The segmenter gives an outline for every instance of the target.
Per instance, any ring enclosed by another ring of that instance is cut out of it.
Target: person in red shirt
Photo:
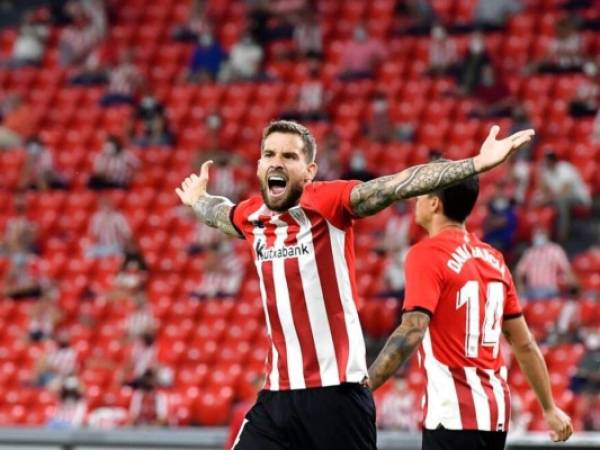
[[[507,381],[507,373],[500,350],[500,339],[502,332],[512,347],[515,356],[541,404],[553,441],[565,441],[572,433],[571,419],[554,404],[548,373],[543,357],[525,322],[512,278],[501,253],[466,230],[464,223],[474,206],[479,192],[478,177],[472,177],[453,186],[416,198],[415,221],[428,231],[429,237],[410,248],[406,260],[406,288],[402,321],[369,369],[369,379],[364,383],[375,390],[403,364],[420,344],[418,357],[427,379],[424,415],[423,449],[503,449],[510,418],[510,397]]]
[[[397,201],[445,187],[500,164],[516,149],[531,139],[534,130],[521,132],[502,140],[495,139],[500,129],[493,126],[477,157],[460,161],[418,165],[397,173],[366,182],[350,181],[312,182],[317,172],[315,139],[307,128],[294,122],[276,120],[264,129],[257,169],[261,193],[235,205],[230,200],[206,193],[210,161],[203,164],[200,174],[187,177],[175,191],[183,203],[193,208],[199,220],[232,236],[246,239],[252,249],[258,276],[270,345],[267,381],[254,406],[246,416],[235,450],[299,448],[318,450],[372,450],[376,448],[375,410],[371,392],[360,384],[367,374],[364,341],[358,315],[358,298],[354,269],[353,223],[356,219],[375,214]]]

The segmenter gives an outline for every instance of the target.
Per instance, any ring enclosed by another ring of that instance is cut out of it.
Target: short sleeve
[[[435,264],[433,250],[429,247],[417,245],[408,252],[405,265],[406,284],[403,311],[425,310],[432,315],[435,313],[442,290],[443,280],[443,275],[439,264]]]
[[[308,185],[305,189],[310,198],[308,202],[314,207],[329,221],[338,228],[344,228],[350,225],[353,219],[359,218],[352,210],[350,202],[350,195],[353,188],[362,182],[354,180],[336,180],[338,181],[318,182],[314,182]]]
[[[246,201],[239,203],[234,205],[231,209],[229,214],[230,220],[233,226],[242,238],[246,235],[242,232],[243,228],[243,223],[245,219],[244,212],[246,210],[245,205]]]
[[[507,268],[507,274],[508,282],[505,305],[504,306],[504,313],[503,315],[505,320],[520,317],[522,314],[522,308],[520,304],[518,296],[512,277],[510,273]]]

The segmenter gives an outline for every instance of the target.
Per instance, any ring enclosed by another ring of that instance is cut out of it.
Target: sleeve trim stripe
[[[503,318],[503,320],[510,320],[518,318],[523,316],[523,313],[521,312],[519,313],[518,313],[506,315]]]
[[[415,312],[419,312],[427,314],[430,318],[433,316],[433,313],[429,310],[426,308],[418,306],[416,306],[409,309],[403,309],[402,314],[406,313]]]

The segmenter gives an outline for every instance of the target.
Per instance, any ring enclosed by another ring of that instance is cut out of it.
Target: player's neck
[[[449,220],[445,218],[440,218],[440,220],[436,220],[435,217],[428,230],[427,229],[429,237],[432,237],[439,234],[444,231],[449,229],[460,230],[465,230],[465,224]]]

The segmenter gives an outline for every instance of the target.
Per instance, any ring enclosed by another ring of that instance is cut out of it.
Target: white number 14
[[[481,346],[493,347],[493,357],[498,355],[501,330],[501,321],[503,313],[504,299],[504,288],[502,283],[498,282],[491,282],[487,284],[483,327],[481,334],[479,325],[480,319],[479,283],[476,281],[468,281],[461,289],[457,296],[456,310],[465,305],[467,309],[466,322],[465,355],[470,358],[478,358],[480,335],[483,334],[481,341]]]

